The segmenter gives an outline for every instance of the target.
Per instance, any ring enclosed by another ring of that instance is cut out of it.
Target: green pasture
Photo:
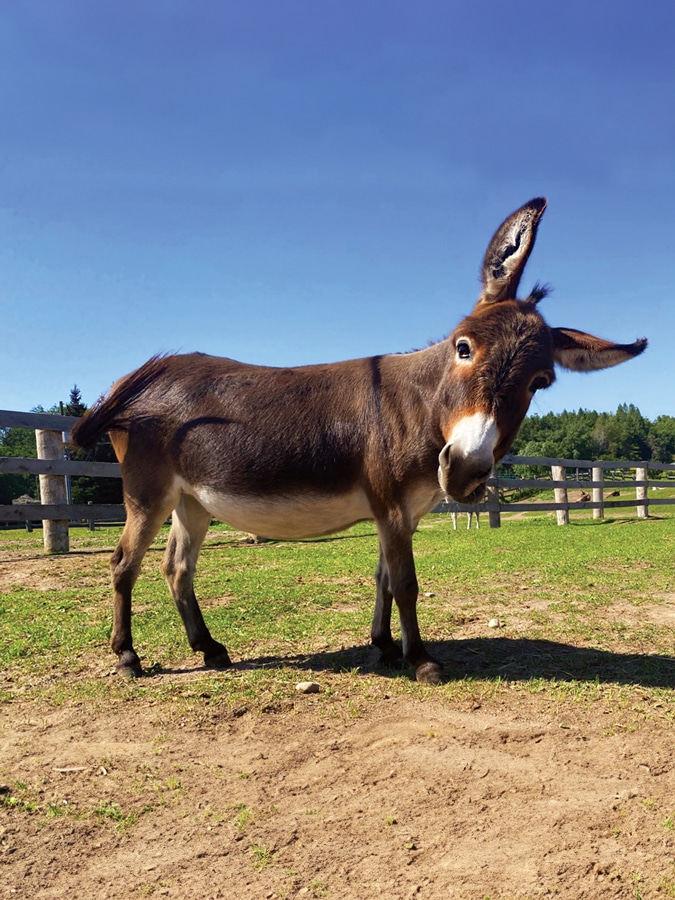
[[[134,598],[134,639],[148,676],[130,683],[113,674],[115,660],[108,647],[111,625],[108,556],[120,534],[118,528],[73,529],[69,556],[44,556],[41,532],[0,531],[4,589],[0,596],[0,701],[39,699],[61,704],[85,699],[110,704],[149,696],[265,707],[293,694],[296,681],[318,680],[324,699],[349,697],[355,707],[384,693],[405,692],[440,698],[492,697],[505,690],[544,692],[555,698],[615,701],[629,708],[633,699],[674,719],[675,655],[675,518],[670,507],[654,508],[654,516],[644,521],[624,514],[593,522],[589,513],[573,516],[572,525],[557,527],[553,513],[504,516],[501,529],[489,529],[486,515],[479,530],[467,531],[463,515],[455,532],[448,515],[430,515],[422,521],[414,542],[420,587],[419,615],[423,637],[447,670],[447,681],[437,689],[416,685],[412,673],[379,669],[376,651],[368,645],[378,547],[374,526],[366,522],[343,534],[321,540],[251,545],[225,526],[213,525],[202,553],[195,587],[212,634],[227,645],[236,667],[220,673],[203,668],[201,655],[192,654],[159,568],[167,531],[162,532],[147,556]]]

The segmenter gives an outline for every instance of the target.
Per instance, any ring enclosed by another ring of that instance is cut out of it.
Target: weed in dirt
[[[134,812],[128,813],[124,812],[119,804],[114,801],[100,801],[93,811],[95,816],[101,820],[108,820],[114,823],[118,830],[125,832],[128,827],[134,824],[137,820],[138,814]]]
[[[236,815],[233,822],[234,826],[239,833],[243,833],[253,817],[253,811],[244,804],[240,804],[235,807]]]
[[[274,853],[263,846],[258,844],[253,844],[250,848],[254,858],[254,869],[258,872],[260,872],[268,866],[273,860]]]
[[[644,878],[638,873],[632,873],[631,878],[633,889],[633,895],[634,900],[644,900],[643,888],[644,886]]]
[[[17,784],[17,795],[9,791],[0,795],[0,805],[8,809],[16,809],[31,813],[35,813],[40,810],[40,806],[37,801],[26,796],[27,791]]]

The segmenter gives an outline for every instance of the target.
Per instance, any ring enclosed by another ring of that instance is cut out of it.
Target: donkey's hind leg
[[[167,497],[163,502],[155,504],[143,504],[125,492],[125,503],[127,514],[124,530],[111,559],[111,569],[114,597],[114,616],[111,646],[119,659],[117,670],[122,674],[131,677],[143,675],[140,660],[133,647],[131,623],[132,591],[140,572],[142,561],[151,543],[170,513],[175,499]]]
[[[173,512],[171,529],[162,567],[165,576],[184,625],[191,648],[204,654],[204,661],[207,666],[224,669],[232,664],[225,646],[213,639],[205,623],[194,592],[194,577],[198,555],[211,520],[211,514],[193,497],[183,494]]]

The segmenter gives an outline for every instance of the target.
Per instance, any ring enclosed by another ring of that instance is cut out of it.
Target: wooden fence
[[[0,473],[39,475],[40,503],[0,505],[0,522],[8,523],[42,521],[46,552],[69,552],[69,524],[78,521],[124,521],[125,509],[121,504],[71,504],[70,499],[69,478],[80,476],[121,478],[120,464],[68,459],[66,447],[70,431],[78,420],[74,417],[47,414],[0,411],[0,428],[15,427],[35,429],[38,459],[0,457]]]
[[[479,504],[469,505],[450,502],[440,504],[435,510],[442,512],[482,512],[488,514],[491,527],[500,527],[502,512],[556,511],[558,524],[569,524],[569,510],[591,510],[594,518],[602,518],[606,509],[635,507],[639,518],[647,518],[650,506],[675,504],[675,498],[650,497],[648,492],[671,485],[675,488],[675,465],[649,461],[604,461],[510,456],[503,459],[488,481],[485,500]],[[118,463],[87,462],[68,459],[66,447],[70,431],[78,420],[74,417],[0,410],[0,428],[15,427],[36,429],[38,459],[0,457],[0,473],[39,475],[40,503],[0,505],[0,523],[43,521],[44,545],[47,552],[67,552],[69,548],[68,528],[71,523],[124,521],[124,506],[113,504],[95,505],[70,503],[69,478],[79,476],[120,478],[121,472]],[[509,492],[553,489],[555,501],[509,501]],[[515,478],[511,472],[513,465],[521,465],[551,468],[551,478]],[[635,492],[631,498],[613,499],[612,494],[618,490],[625,491],[628,487]],[[583,491],[588,499],[571,501],[568,492],[574,488]],[[664,472],[666,477],[650,480],[649,472]]]
[[[603,518],[606,509],[635,507],[638,518],[648,518],[650,506],[675,504],[675,498],[656,498],[648,494],[649,488],[653,491],[670,486],[675,487],[675,464],[667,464],[654,461],[594,460],[581,460],[507,455],[501,461],[498,468],[488,480],[485,499],[481,504],[469,505],[450,502],[441,504],[435,509],[445,512],[483,512],[489,514],[491,527],[499,527],[501,512],[556,511],[558,524],[569,524],[569,510],[592,510],[593,518]],[[554,502],[528,501],[509,502],[508,491],[554,490]],[[516,465],[544,467],[551,469],[551,478],[515,478],[509,474],[510,467]],[[631,499],[612,499],[616,492],[629,488],[636,491]],[[568,491],[577,488],[587,496],[584,500],[570,501]],[[665,478],[649,479],[650,471],[667,473]],[[576,473],[576,477],[568,477],[569,469]],[[581,478],[581,472],[587,472],[589,477]],[[608,500],[605,491],[610,491]]]

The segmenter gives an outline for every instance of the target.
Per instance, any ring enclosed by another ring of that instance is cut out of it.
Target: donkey
[[[471,511],[467,513],[467,530],[471,530],[472,517],[475,516],[476,529],[480,528],[479,516],[480,516],[479,510],[474,512]],[[453,530],[457,530],[457,512],[451,512],[451,518],[453,525]]]
[[[131,598],[145,552],[171,512],[172,524],[162,566],[193,651],[203,652],[205,665],[221,669],[232,665],[226,647],[211,636],[196,600],[193,583],[199,551],[213,516],[242,531],[279,539],[300,539],[335,533],[363,520],[375,520],[380,550],[371,638],[385,665],[415,667],[417,681],[435,684],[442,679],[442,666],[425,648],[419,631],[416,608],[418,589],[413,554],[413,535],[419,520],[445,496],[462,503],[478,503],[493,465],[508,451],[535,393],[554,382],[554,363],[577,372],[607,368],[641,354],[647,339],[618,345],[573,329],[548,327],[536,307],[548,290],[537,285],[526,299],[515,298],[547,201],[537,197],[506,218],[490,242],[482,265],[482,290],[473,310],[446,339],[419,351],[294,368],[271,368],[200,354],[157,356],[117,383],[78,424],[73,433],[74,444],[89,449],[103,433],[109,432],[122,471],[127,520],[111,562],[114,603],[112,643],[120,672],[133,677],[143,672],[132,642]],[[392,600],[398,605],[403,647],[393,641],[391,627]]]

